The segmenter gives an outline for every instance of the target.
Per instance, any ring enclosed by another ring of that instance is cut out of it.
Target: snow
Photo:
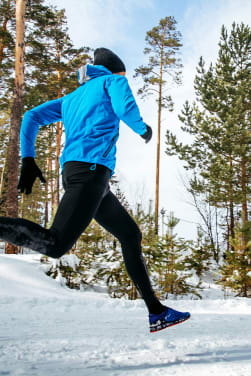
[[[251,299],[233,298],[223,299],[222,292],[219,286],[210,286],[205,293],[211,299],[195,300],[190,299],[176,300],[168,300],[168,305],[179,310],[189,310],[193,316],[187,322],[153,334],[149,334],[147,312],[141,300],[129,301],[122,299],[112,299],[103,293],[70,290],[45,274],[44,267],[39,261],[39,255],[0,255],[0,375],[23,376],[128,376],[173,376],[247,376],[251,375]]]
[[[62,265],[66,266],[70,266],[74,271],[76,271],[76,267],[79,266],[80,262],[80,260],[76,255],[72,253],[72,254],[67,255],[63,256],[60,258]],[[59,259],[54,259],[55,264],[54,264],[55,266],[59,264]]]

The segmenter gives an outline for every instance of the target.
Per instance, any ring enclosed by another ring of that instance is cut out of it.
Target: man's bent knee
[[[57,232],[55,229],[52,228],[48,230],[50,235],[50,241],[45,248],[44,253],[47,256],[55,259],[59,258],[64,255],[64,254],[70,250],[70,247],[66,247],[61,244],[58,233]]]

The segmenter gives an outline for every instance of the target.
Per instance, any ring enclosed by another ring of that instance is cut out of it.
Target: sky
[[[153,136],[151,142],[145,144],[143,140],[127,126],[122,123],[120,127],[120,136],[117,146],[117,163],[115,172],[120,182],[120,186],[132,206],[139,201],[144,207],[148,207],[149,200],[155,200],[157,121],[157,107],[153,99],[149,98],[142,100],[137,94],[137,90],[141,87],[142,81],[133,77],[135,68],[147,62],[146,57],[143,52],[146,45],[145,40],[146,32],[159,24],[160,19],[170,15],[176,18],[177,28],[182,34],[182,40],[181,57],[183,65],[183,83],[178,88],[170,84],[168,93],[172,96],[175,106],[173,113],[164,111],[162,117],[160,171],[160,209],[165,209],[167,214],[171,212],[181,220],[175,230],[179,236],[189,239],[196,239],[197,225],[200,221],[199,216],[192,205],[192,199],[184,187],[184,183],[188,178],[187,172],[183,167],[183,163],[176,157],[170,157],[165,154],[165,133],[167,128],[175,133],[180,141],[186,142],[187,137],[180,129],[182,123],[177,119],[186,100],[191,103],[195,98],[193,84],[197,65],[201,55],[208,65],[216,60],[221,29],[223,24],[230,30],[233,22],[250,24],[251,6],[251,0],[126,0],[122,1],[114,0],[48,0],[47,3],[65,9],[68,21],[69,33],[75,47],[88,46],[92,48],[103,47],[109,48],[119,55],[126,65],[128,79],[144,121],[153,128]]]

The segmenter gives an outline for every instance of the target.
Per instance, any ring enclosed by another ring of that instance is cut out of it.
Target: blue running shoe
[[[166,328],[180,323],[189,319],[191,315],[190,314],[189,312],[180,312],[173,309],[169,307],[166,307],[166,310],[160,314],[149,314],[150,329],[150,333],[155,332]]]

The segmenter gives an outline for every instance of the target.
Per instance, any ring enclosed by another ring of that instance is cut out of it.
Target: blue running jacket
[[[23,119],[20,132],[21,152],[22,158],[27,157],[35,157],[35,141],[40,126],[60,121],[63,121],[65,132],[65,145],[60,160],[61,170],[66,161],[81,161],[100,164],[104,165],[111,170],[111,175],[114,174],[116,159],[116,143],[119,136],[119,121],[121,120],[127,124],[133,130],[140,135],[146,133],[146,126],[142,119],[126,77],[119,75],[114,75],[106,68],[100,65],[97,66],[87,65],[85,70],[86,74],[85,83],[71,93],[61,98],[49,101],[30,110],[25,113]]]

